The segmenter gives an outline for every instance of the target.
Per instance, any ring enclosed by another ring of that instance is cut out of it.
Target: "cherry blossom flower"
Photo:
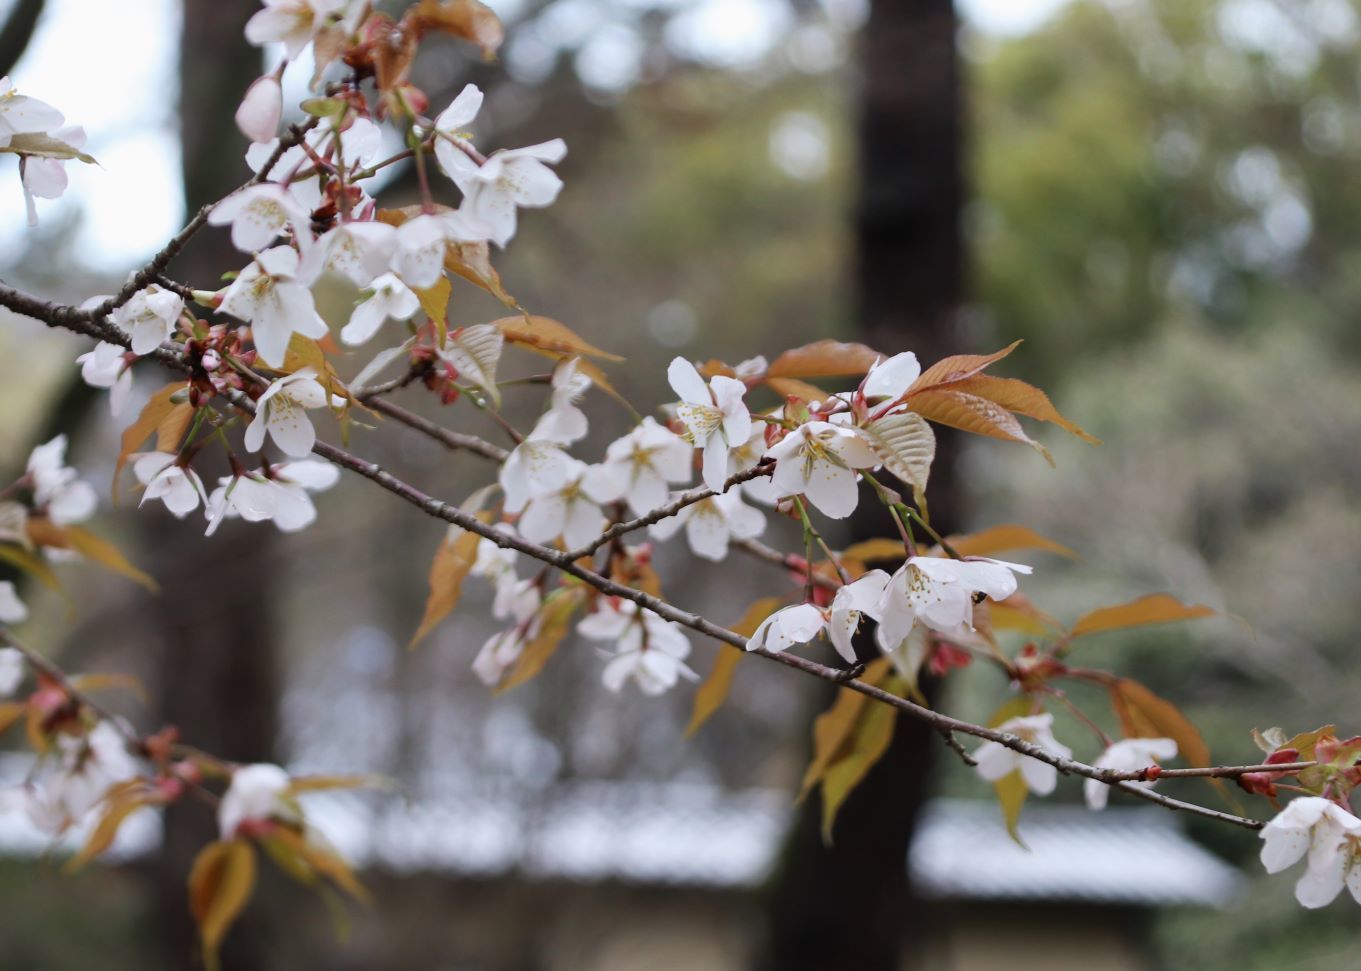
[[[495,152],[480,166],[446,139],[437,139],[437,159],[442,169],[464,193],[464,201],[460,208],[475,224],[486,227],[487,237],[503,248],[516,233],[518,208],[540,208],[549,206],[555,201],[562,187],[562,179],[547,166],[559,162],[566,156],[566,143],[560,138],[529,147]],[[470,96],[464,107],[475,100]]]
[[[23,680],[26,673],[26,660],[19,650],[9,647],[0,648],[0,697],[7,698],[13,696]]]
[[[315,430],[305,410],[323,407],[329,402],[327,392],[316,379],[316,371],[309,366],[274,380],[256,401],[256,412],[244,435],[244,445],[250,452],[258,452],[262,447],[267,433],[276,445],[289,456],[303,457],[309,454],[316,441]]]
[[[64,116],[57,109],[35,98],[19,95],[9,77],[0,78],[0,147],[8,146],[15,135],[52,132],[64,124]]]
[[[1123,772],[1137,771],[1176,757],[1178,749],[1175,741],[1169,738],[1129,738],[1115,741],[1103,752],[1093,764],[1095,768],[1112,769]],[[1091,778],[1084,780],[1084,795],[1087,805],[1094,810],[1104,809],[1107,804],[1111,786]],[[1131,782],[1139,787],[1151,789],[1155,784],[1155,780]]]
[[[387,273],[373,280],[369,288],[372,292],[358,303],[349,320],[340,335],[342,342],[350,346],[362,345],[372,338],[387,319],[407,320],[421,308],[419,298],[395,274]]]
[[[207,497],[201,479],[193,469],[178,464],[175,454],[160,452],[143,453],[134,461],[133,470],[138,481],[145,487],[140,505],[144,504],[148,499],[161,499],[169,511],[179,519],[198,508],[200,502],[207,503]]]
[[[265,249],[287,228],[291,228],[295,237],[306,243],[311,243],[309,212],[287,188],[273,183],[260,183],[240,190],[228,196],[216,205],[209,214],[208,222],[214,226],[230,225],[232,244],[242,251],[255,253]]]
[[[209,521],[207,535],[212,535],[224,519],[239,517],[249,522],[272,521],[279,530],[289,532],[301,530],[316,520],[316,510],[308,492],[323,491],[333,486],[339,479],[339,470],[329,463],[313,460],[300,460],[273,466],[268,478],[261,471],[220,478],[218,487],[211,493],[205,506]]]
[[[100,721],[83,737],[61,734],[56,737],[56,773],[43,779],[30,791],[27,807],[31,821],[48,833],[60,833],[81,819],[100,802],[110,787],[139,775],[137,762],[128,751],[125,739],[110,721]]]
[[[264,0],[265,8],[254,14],[246,24],[244,33],[247,41],[256,46],[279,42],[285,45],[285,58],[294,60],[327,23],[340,18],[349,6],[349,0]]]
[[[481,108],[484,98],[483,92],[475,84],[468,84],[435,120],[435,138],[434,149],[437,162],[441,168],[452,180],[457,172],[460,178],[467,179],[476,165],[459,145],[468,145],[464,133],[474,120]]]
[[[30,227],[38,225],[35,197],[50,199],[60,198],[67,189],[69,182],[65,167],[67,159],[35,156],[28,156],[21,159],[22,184],[24,191],[28,223]],[[70,126],[55,130],[51,136],[77,150],[84,149],[87,137],[82,126]]]
[[[260,823],[275,820],[293,822],[301,819],[297,804],[288,796],[291,780],[285,769],[265,762],[238,767],[232,774],[231,781],[218,807],[218,821],[221,838],[226,841],[235,838],[243,824]]]
[[[810,603],[803,603],[781,609],[767,617],[757,628],[746,644],[746,651],[761,649],[776,653],[781,652],[794,645],[810,642],[827,627],[827,618],[821,609]]]
[[[377,288],[379,279],[383,277],[395,252],[397,229],[385,223],[374,221],[355,221],[339,224],[326,232],[308,247],[299,265],[298,278],[309,285],[316,282],[326,272],[336,273],[360,288]]]
[[[539,583],[533,579],[519,579],[516,570],[518,555],[514,550],[500,546],[486,537],[479,540],[475,560],[469,573],[492,581],[495,591],[491,614],[498,619],[515,619],[518,623],[527,620],[540,606],[542,599]],[[515,536],[515,527],[508,523],[500,523],[495,528],[499,532]]]
[[[110,390],[109,402],[110,414],[115,417],[121,413],[127,402],[133,388],[133,377],[126,349],[119,345],[101,341],[91,350],[77,357],[76,362],[81,365],[81,378],[91,387]]]
[[[805,495],[811,505],[830,518],[840,519],[849,516],[858,503],[858,477],[855,469],[870,468],[880,463],[872,448],[855,429],[821,421],[811,421],[800,426],[769,449],[768,455],[777,462],[772,479],[775,493],[780,496]]]
[[[90,484],[78,478],[78,473],[64,464],[68,438],[63,434],[34,449],[28,461],[27,472],[32,479],[35,507],[44,511],[51,522],[61,525],[78,523],[92,516],[97,506],[96,493]]]
[[[828,624],[829,638],[840,656],[849,663],[855,663],[856,659],[853,640],[863,616],[876,617],[878,605],[890,580],[889,575],[881,570],[870,570],[852,582],[839,588],[832,602]]]
[[[691,649],[690,643],[677,625],[630,601],[614,598],[602,598],[594,612],[579,621],[577,632],[586,638],[613,643],[617,649],[602,672],[602,681],[609,691],[619,692],[627,681],[633,680],[644,695],[657,696],[672,688],[682,677],[694,681],[698,677],[684,662]]]
[[[921,374],[920,365],[914,353],[905,352],[877,361],[870,369],[860,387],[861,392],[868,401],[896,401],[902,397]]]
[[[130,338],[132,352],[139,356],[149,354],[170,338],[184,308],[184,302],[180,295],[153,284],[137,292],[111,315],[114,322],[124,330]]]
[[[495,686],[503,679],[507,671],[518,661],[529,641],[538,635],[539,627],[539,616],[531,611],[531,616],[523,622],[493,635],[484,642],[473,662],[472,669],[476,676],[486,685]]]
[[[592,383],[591,378],[580,370],[580,359],[571,358],[559,363],[555,368],[551,381],[551,391],[549,408],[538,420],[529,437],[536,440],[556,442],[565,445],[578,441],[588,433],[588,422],[586,416],[577,405]]]
[[[1279,873],[1307,856],[1306,871],[1296,884],[1295,895],[1300,904],[1311,909],[1322,907],[1334,900],[1345,885],[1357,901],[1361,902],[1361,836],[1361,819],[1328,799],[1310,796],[1294,799],[1261,830],[1260,837],[1264,842],[1260,859],[1269,874]]]
[[[13,625],[24,622],[28,616],[28,609],[18,595],[15,585],[10,581],[0,581],[0,624]]]
[[[275,137],[282,117],[282,88],[278,77],[272,73],[260,77],[249,86],[234,116],[238,128],[252,143],[264,143]]]
[[[687,482],[690,477],[692,466],[692,446],[649,416],[644,418],[630,433],[616,440],[607,447],[605,461],[593,467],[587,475],[594,492],[605,501],[624,499],[635,514],[640,515],[663,505],[668,499],[668,484]],[[764,521],[749,535],[759,535]],[[722,545],[726,551],[726,537]]]
[[[589,542],[606,528],[607,521],[599,505],[600,500],[591,494],[586,479],[587,466],[575,458],[567,457],[567,473],[564,483],[555,490],[536,496],[529,500],[519,521],[519,530],[526,539],[539,543],[549,542],[561,536],[568,549],[575,549]]]
[[[410,288],[425,289],[434,286],[442,275],[447,246],[450,239],[450,222],[442,216],[431,214],[421,214],[397,226],[395,251],[391,259],[391,267]]]
[[[911,558],[894,573],[876,609],[879,625],[876,636],[880,646],[886,652],[892,652],[918,621],[935,631],[946,634],[963,634],[972,630],[974,594],[980,592],[1000,601],[1015,592],[1017,583],[1014,573],[1029,574],[1032,570],[1028,566],[980,557],[972,557],[961,560],[919,556]]]
[[[499,469],[498,480],[504,493],[506,512],[519,513],[534,498],[549,495],[565,487],[575,467],[576,460],[567,455],[560,444],[528,437],[513,450]]]
[[[987,740],[973,753],[977,773],[986,781],[995,782],[1019,770],[1028,789],[1038,795],[1048,795],[1056,788],[1057,770],[1054,766],[1018,752],[995,741]],[[1007,732],[1033,744],[1056,756],[1071,758],[1071,749],[1058,742],[1052,732],[1053,716],[1047,712],[1035,715],[1010,718],[995,728],[999,731]]]
[[[765,530],[765,515],[744,503],[741,488],[735,485],[728,492],[708,498],[684,507],[679,513],[653,524],[648,531],[657,540],[668,540],[684,526],[688,545],[697,556],[716,562],[726,558],[731,539],[750,539],[760,535]],[[634,510],[640,513],[648,511],[644,506]],[[689,451],[687,445],[687,465]],[[657,503],[650,508],[662,505]]]
[[[743,447],[752,433],[752,420],[743,399],[747,387],[741,381],[721,375],[713,377],[707,385],[694,366],[684,358],[676,357],[668,367],[669,384],[682,401],[676,412],[686,429],[688,439],[703,452],[702,477],[705,484],[715,492],[721,492],[727,476],[730,449]]]
[[[316,340],[329,333],[326,323],[317,313],[312,293],[296,279],[299,260],[297,253],[290,247],[280,246],[261,252],[243,269],[224,294],[220,307],[222,312],[234,315],[249,322],[259,356],[269,367],[282,368],[289,342],[294,332]]]

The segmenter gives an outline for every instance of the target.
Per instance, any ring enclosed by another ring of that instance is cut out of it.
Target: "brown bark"
[[[963,298],[963,260],[959,221],[963,196],[959,68],[955,45],[956,21],[951,0],[875,0],[862,39],[863,86],[858,134],[860,179],[855,221],[856,260],[854,268],[859,338],[887,354],[912,349],[925,364],[960,349],[956,318]],[[904,949],[927,934],[913,905],[905,859],[939,739],[921,722],[899,717],[892,747],[842,807],[830,849],[821,843],[819,798],[808,799],[785,848],[768,903],[769,937],[761,965],[770,971],[886,971],[900,967]],[[932,523],[949,531],[959,522],[961,500],[952,438],[943,434],[930,488]],[[883,533],[885,519],[877,503],[867,502],[854,527],[859,537]]]

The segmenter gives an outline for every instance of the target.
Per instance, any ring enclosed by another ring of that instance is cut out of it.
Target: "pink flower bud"
[[[215,371],[221,366],[221,358],[217,350],[209,349],[202,356],[201,361],[203,369],[210,372]]]
[[[267,142],[275,137],[282,116],[282,91],[278,79],[271,75],[266,75],[255,80],[247,91],[235,115],[235,120],[241,132],[253,142]]]

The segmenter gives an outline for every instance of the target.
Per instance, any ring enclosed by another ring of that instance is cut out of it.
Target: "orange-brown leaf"
[[[526,644],[514,667],[504,681],[497,689],[497,694],[511,689],[535,677],[555,652],[567,633],[571,618],[584,600],[586,591],[584,587],[560,588],[546,598],[540,612],[539,632]]]
[[[1029,437],[1013,414],[1001,406],[977,395],[942,389],[914,393],[908,397],[909,408],[928,419],[966,431],[994,438],[1027,444],[1038,451],[1053,465],[1052,459],[1044,447]]]
[[[841,687],[832,706],[815,720],[813,728],[814,750],[813,758],[802,781],[798,798],[800,802],[816,784],[821,781],[830,765],[841,756],[849,743],[865,706],[870,700],[865,694]],[[885,677],[891,669],[890,660],[881,656],[868,665],[861,679],[873,685]]]
[[[499,275],[490,261],[490,246],[485,242],[460,242],[452,241],[447,244],[444,265],[446,270],[467,280],[491,294],[508,307],[515,308],[518,302],[504,288]]]
[[[475,563],[480,539],[477,533],[462,531],[453,539],[446,538],[441,544],[433,559],[428,578],[429,592],[421,622],[408,647],[414,647],[431,632],[456,607],[461,595],[461,585]]]
[[[1192,767],[1204,767],[1210,764],[1209,749],[1199,731],[1174,704],[1156,695],[1145,686],[1131,679],[1119,678],[1109,685],[1112,704],[1126,737],[1166,737],[1176,741],[1179,753]]]
[[[0,542],[0,560],[28,573],[44,585],[55,591],[61,591],[60,580],[47,564],[38,556],[16,545]]]
[[[594,357],[603,360],[619,362],[624,358],[595,347],[559,321],[546,317],[534,315],[504,317],[491,323],[502,330],[508,341],[523,345],[556,358],[578,355]]]
[[[686,736],[693,736],[721,706],[729,692],[737,663],[746,655],[744,651],[721,647],[710,673],[695,694],[691,719],[686,729]],[[734,632],[749,638],[761,623],[779,608],[782,602],[781,598],[769,597],[755,601],[748,609],[739,623],[733,627]]]
[[[830,845],[837,814],[845,801],[887,751],[892,741],[897,710],[885,704],[872,704],[865,708],[846,746],[844,754],[827,767],[821,780],[822,836],[824,844]],[[901,694],[904,687],[902,679],[895,675],[886,680],[881,687],[896,695]]]
[[[256,876],[256,859],[254,849],[246,840],[210,843],[196,858],[190,877],[190,908],[198,925],[205,963],[210,969],[217,967],[217,956],[221,943],[253,893]]]
[[[950,390],[976,395],[1001,405],[1011,411],[1033,419],[1053,423],[1089,443],[1099,444],[1100,440],[1091,435],[1061,414],[1042,390],[1020,380],[983,374],[979,374],[950,385]]]
[[[820,340],[783,353],[770,364],[766,374],[766,378],[801,378],[863,375],[882,355],[863,344],[839,342],[834,340]]]
[[[131,563],[112,543],[79,526],[68,525],[63,528],[67,547],[76,551],[86,558],[137,583],[153,593],[158,590],[158,585],[154,579]]]
[[[158,425],[156,431],[157,441],[156,448],[158,452],[173,453],[178,451],[196,411],[191,404],[185,402],[175,405],[172,409]]]
[[[472,43],[479,47],[486,58],[491,58],[504,41],[505,32],[501,21],[489,7],[477,0],[421,0],[407,15],[421,32],[438,31]]]
[[[1152,594],[1124,604],[1095,610],[1083,616],[1073,625],[1069,637],[1073,638],[1099,632],[1206,617],[1215,613],[1212,609],[1202,605],[1188,605],[1167,594]]]
[[[990,556],[996,553],[1010,550],[1027,549],[1041,550],[1076,559],[1077,555],[1073,550],[1047,538],[1026,526],[1007,524],[989,528],[976,533],[948,538],[951,547],[962,556]]]
[[[131,814],[152,802],[155,796],[146,789],[141,780],[133,780],[136,787],[109,794],[105,801],[103,813],[82,849],[68,861],[65,868],[68,873],[74,872],[109,848],[115,839],[122,825]]]
[[[1008,356],[1022,342],[1018,340],[1002,350],[989,355],[958,355],[945,358],[928,368],[921,374],[908,391],[909,398],[915,394],[926,390],[966,379],[979,373],[991,364]]]
[[[778,394],[786,398],[794,398],[804,402],[819,402],[827,399],[828,393],[815,385],[797,378],[783,377],[775,377],[767,380],[767,385]]]
[[[177,406],[170,398],[187,386],[182,381],[168,384],[152,395],[135,421],[123,431],[112,485],[114,501],[117,502],[117,485],[119,476],[130,455],[138,449],[148,438],[157,433],[161,424]]]

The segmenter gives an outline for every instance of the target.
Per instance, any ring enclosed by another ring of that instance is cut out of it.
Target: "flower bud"
[[[257,79],[248,89],[235,115],[235,120],[241,132],[253,142],[268,142],[276,135],[282,114],[282,93],[279,80],[270,74]]]

